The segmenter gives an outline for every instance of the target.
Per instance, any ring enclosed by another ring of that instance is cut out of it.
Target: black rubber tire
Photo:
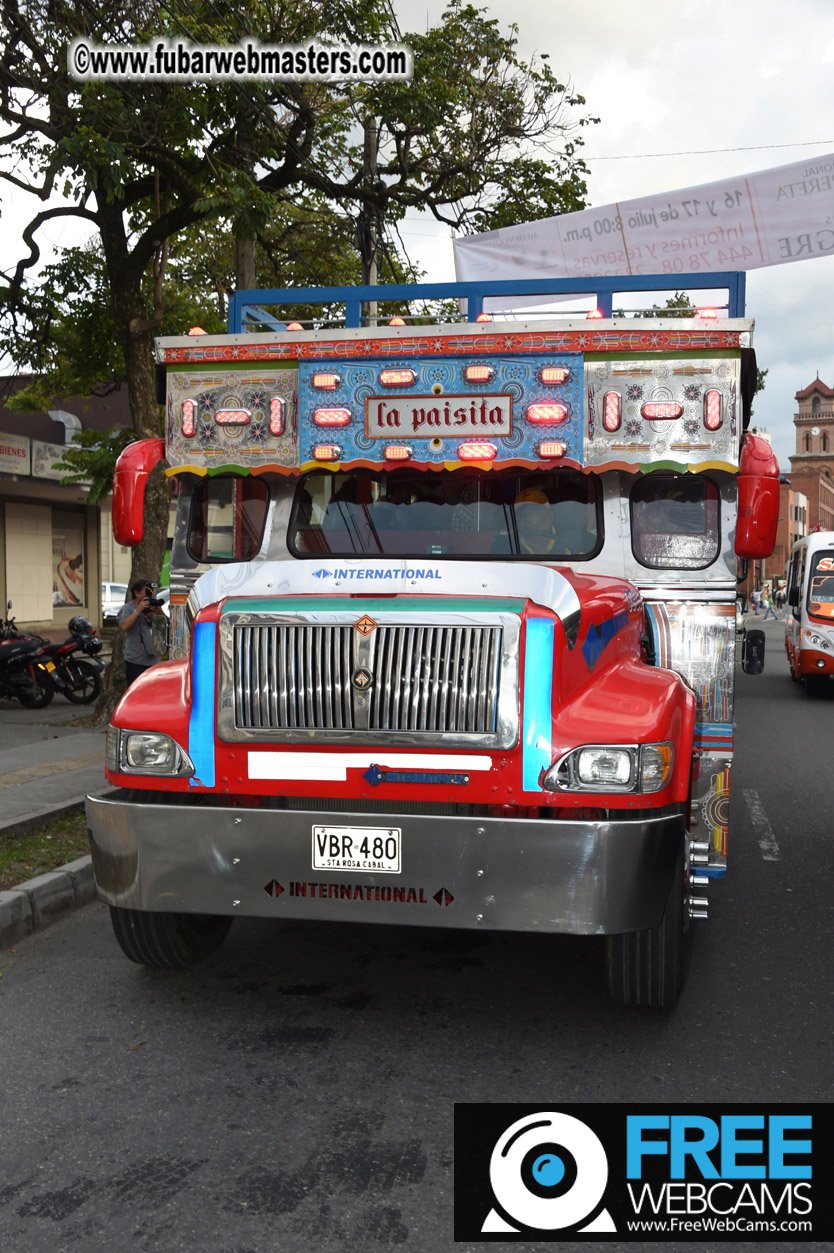
[[[135,963],[157,969],[181,969],[196,965],[214,952],[226,937],[232,921],[231,917],[142,911],[110,906],[111,921],[116,939],[126,956]]]
[[[88,704],[94,702],[99,696],[102,684],[101,673],[98,667],[83,659],[73,659],[68,662],[65,670],[66,684],[63,693],[70,702],[76,704]]]
[[[54,696],[55,688],[51,678],[45,671],[35,669],[32,675],[32,686],[28,689],[21,689],[16,691],[17,698],[24,707],[30,709],[42,709],[50,704]]]
[[[662,922],[653,929],[607,937],[607,966],[609,993],[617,1004],[651,1007],[671,1010],[676,1004],[684,983],[688,961],[689,935],[688,917],[685,903],[684,850],[681,841],[672,882]]]

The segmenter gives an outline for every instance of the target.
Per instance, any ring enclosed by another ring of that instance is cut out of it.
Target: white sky
[[[590,167],[589,205],[601,205],[701,184],[834,152],[834,113],[831,82],[834,75],[834,2],[828,0],[636,0],[483,0],[482,4],[504,29],[516,21],[521,55],[548,52],[553,71],[586,97],[588,111],[602,120],[585,132],[585,154]],[[748,277],[747,314],[756,320],[756,346],[760,367],[769,369],[766,389],[755,405],[755,421],[770,431],[781,466],[787,471],[793,446],[794,394],[818,375],[834,387],[834,324],[829,305],[834,276],[834,258],[824,258],[752,271]],[[421,265],[429,280],[446,281],[455,278],[450,232],[427,218],[409,218],[400,230],[410,257]],[[392,0],[404,33],[437,21],[445,8],[444,0]],[[0,186],[5,203],[0,230],[0,266],[6,266],[20,255],[19,231],[29,216],[14,213],[5,188]],[[40,239],[55,246],[79,239],[78,226],[69,219],[50,224]],[[644,154],[681,154],[635,159]]]
[[[597,206],[716,181],[834,152],[834,4],[829,0],[657,0],[489,0],[481,4],[504,28],[517,23],[520,54],[548,53],[553,71],[586,97],[588,112],[601,118],[600,124],[586,129],[584,153],[590,168],[589,205]],[[834,258],[825,258],[751,271],[747,280],[747,314],[756,320],[755,344],[760,368],[769,368],[766,389],[755,403],[754,421],[769,431],[782,468],[787,471],[794,447],[795,394],[817,375],[834,387],[834,317],[831,310]],[[407,224],[402,233],[410,257],[421,262],[431,280],[454,278],[449,232],[422,221]],[[441,0],[393,0],[403,33],[438,20],[445,6]],[[686,154],[695,150],[703,154],[634,159],[637,154]]]

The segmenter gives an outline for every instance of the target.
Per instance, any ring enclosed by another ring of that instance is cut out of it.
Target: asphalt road
[[[114,943],[105,907],[92,905],[0,955],[0,1054],[3,1060],[0,1189],[0,1248],[26,1251],[205,1250],[220,1253],[368,1250],[400,1245],[417,1253],[483,1247],[452,1243],[454,1102],[828,1101],[832,1090],[831,870],[833,840],[828,801],[833,698],[808,701],[790,681],[781,647],[782,624],[769,623],[769,661],[762,677],[739,676],[730,877],[712,890],[711,918],[699,926],[688,989],[672,1016],[612,1008],[603,987],[601,942],[552,938],[238,920],[223,947],[202,967],[188,974],[149,972],[127,963]],[[823,1249],[822,1243],[737,1244],[732,1249]],[[607,1242],[585,1248],[663,1249],[672,1245]],[[492,1247],[531,1250],[545,1245],[500,1243]]]

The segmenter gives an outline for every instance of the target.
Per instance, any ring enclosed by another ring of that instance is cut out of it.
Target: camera
[[[148,599],[148,608],[161,608],[164,604],[164,600],[153,596],[154,585],[147,583],[145,590],[145,594]]]

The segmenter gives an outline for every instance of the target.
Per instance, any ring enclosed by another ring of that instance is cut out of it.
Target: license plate
[[[56,669],[55,663],[47,662],[45,663],[41,663],[42,667],[48,671],[52,671]]]
[[[312,867],[318,870],[387,873],[401,873],[401,828],[382,828],[327,826],[312,826]]]

